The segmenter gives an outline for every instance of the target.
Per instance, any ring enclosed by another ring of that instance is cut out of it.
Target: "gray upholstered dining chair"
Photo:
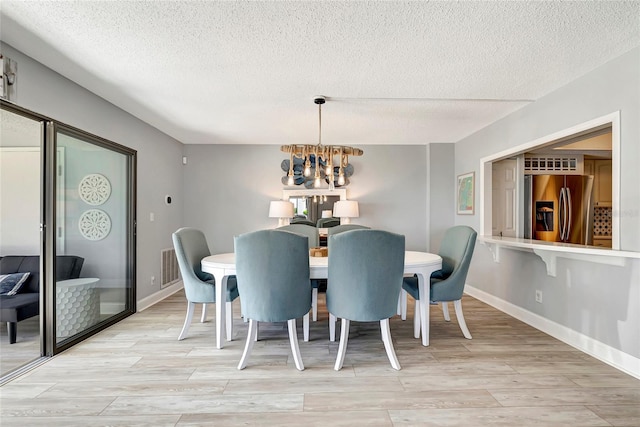
[[[446,321],[450,321],[448,302],[453,301],[459,326],[465,338],[472,339],[464,318],[461,301],[468,271],[474,250],[477,233],[473,228],[466,226],[455,226],[448,229],[445,233],[438,253],[442,258],[442,269],[432,273],[430,280],[430,303],[441,303],[443,314]],[[419,339],[420,327],[420,315],[418,281],[416,276],[405,278],[403,282],[403,289],[415,299],[414,326],[414,337]]]
[[[336,218],[330,217],[332,218],[321,218],[317,220],[316,225],[317,228],[328,228],[340,225],[340,218]]]
[[[306,224],[291,224],[283,226],[277,228],[277,230],[291,232],[306,236],[308,239],[308,248],[314,247],[318,246],[319,235],[318,234],[318,230],[315,226],[311,226]]]
[[[290,225],[296,224],[300,224],[307,225],[311,226],[315,228],[316,224],[313,222],[304,218],[297,218],[295,217],[290,220]]]
[[[333,227],[327,229],[329,236],[333,235],[347,231],[361,229],[369,229],[371,228],[363,225],[348,223],[350,224],[341,224],[337,226]],[[331,317],[330,320],[330,340],[333,341],[335,340],[335,318]],[[401,299],[399,299],[397,313],[402,315],[401,309]],[[401,291],[399,295],[405,299],[402,300],[406,305],[406,293]],[[403,315],[403,321],[406,317],[406,314]]]
[[[311,307],[311,288],[307,237],[293,233],[279,230],[260,230],[235,237],[236,271],[239,291],[243,305],[243,313],[249,320],[249,326],[246,345],[237,369],[244,369],[257,336],[258,322],[283,322],[287,320],[290,343],[296,368],[302,371],[304,367],[298,345],[296,326],[296,318],[303,317],[305,334],[308,338],[309,318],[309,311]]]
[[[327,229],[327,232],[328,236],[329,236],[347,231],[359,229],[370,229],[370,227],[365,226],[357,224],[353,224],[349,223],[350,224],[341,224]]]
[[[401,369],[394,350],[388,321],[396,312],[398,296],[402,285],[404,266],[405,236],[386,231],[361,229],[349,231],[329,237],[328,283],[326,297],[328,310],[332,316],[341,318],[341,334],[339,347],[334,369],[339,371],[343,365],[349,333],[350,321],[368,322],[379,321],[384,345],[392,367],[397,370]]]
[[[186,318],[178,340],[185,339],[192,320],[196,304],[203,304],[201,322],[206,321],[206,303],[216,303],[215,296],[215,280],[213,276],[201,270],[201,259],[211,254],[203,232],[194,228],[186,227],[179,229],[172,234],[172,238],[188,304]],[[230,276],[227,282],[226,330],[227,340],[231,341],[233,333],[233,318],[232,301],[238,297],[238,293],[235,276]]]
[[[319,237],[318,230],[315,226],[311,226],[306,224],[301,224],[292,224],[283,226],[276,228],[279,230],[292,232],[306,236],[308,239],[308,249],[319,246]],[[318,290],[321,280],[313,279],[311,280],[312,290],[312,320],[317,322],[317,308]]]

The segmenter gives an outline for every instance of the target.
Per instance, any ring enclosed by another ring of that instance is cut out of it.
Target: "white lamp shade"
[[[334,203],[334,207],[333,216],[341,218],[350,218],[359,217],[359,210],[357,201],[349,200],[341,200]]]
[[[322,213],[322,218],[332,218],[333,212],[330,210],[323,210]]]
[[[269,211],[269,217],[276,218],[292,218],[294,215],[294,204],[288,201],[279,200],[277,201],[271,201]]]

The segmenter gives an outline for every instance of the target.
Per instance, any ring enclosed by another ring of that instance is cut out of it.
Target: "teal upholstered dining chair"
[[[185,339],[193,317],[195,304],[203,304],[201,322],[206,321],[206,303],[216,303],[215,296],[215,280],[213,276],[201,270],[201,259],[211,254],[203,232],[194,228],[186,227],[179,229],[172,234],[172,238],[188,304],[186,318],[178,340]],[[232,301],[238,297],[238,293],[235,276],[230,276],[227,282],[226,330],[227,340],[231,340],[233,333],[233,318]]]
[[[249,328],[244,351],[237,369],[244,369],[257,336],[258,322],[287,322],[290,342],[295,364],[298,370],[305,370],[298,346],[296,319],[303,316],[305,334],[308,338],[309,318],[309,311],[311,307],[311,288],[307,237],[294,233],[278,230],[260,230],[235,237],[236,270],[239,292],[242,299],[244,316],[249,319]]]
[[[359,229],[370,229],[370,227],[365,226],[357,224],[353,224],[349,223],[350,224],[341,224],[327,229],[327,232],[329,236],[347,231]]]
[[[450,321],[448,309],[448,302],[453,301],[459,326],[465,338],[472,339],[463,315],[461,300],[471,259],[474,251],[477,234],[473,228],[466,226],[456,226],[446,230],[438,253],[442,258],[442,269],[432,273],[430,280],[430,303],[441,303],[443,314],[446,321]],[[414,337],[419,339],[420,327],[420,310],[418,302],[420,297],[418,289],[418,281],[417,277],[404,278],[403,289],[416,300],[414,316]]]
[[[328,310],[332,316],[341,318],[341,334],[339,347],[334,369],[339,371],[343,365],[349,333],[350,321],[368,322],[379,321],[384,345],[392,367],[397,370],[401,369],[394,350],[388,320],[395,315],[399,293],[402,285],[404,266],[405,236],[386,231],[361,229],[349,231],[334,235],[329,238],[328,283],[326,297]]]
[[[319,238],[318,229],[314,226],[299,223],[297,224],[292,224],[283,226],[276,228],[279,230],[293,232],[308,237],[308,248],[317,247],[319,246]],[[317,322],[317,308],[318,290],[321,280],[313,279],[311,280],[312,290],[312,320]]]

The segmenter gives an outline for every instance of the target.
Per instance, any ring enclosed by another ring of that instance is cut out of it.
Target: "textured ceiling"
[[[329,98],[323,109],[322,135],[324,144],[420,144],[432,142],[455,142],[535,100],[640,44],[640,2],[603,1],[557,2],[287,2],[147,1],[1,1],[0,32],[2,40],[121,108],[184,143],[225,143],[280,144],[318,142],[318,116],[313,97],[320,94]]]

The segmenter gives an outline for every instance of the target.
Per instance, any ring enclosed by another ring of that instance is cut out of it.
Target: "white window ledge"
[[[556,277],[556,268],[557,258],[562,258],[619,266],[624,266],[627,258],[640,258],[640,252],[635,252],[615,250],[605,248],[572,244],[525,239],[493,236],[479,236],[478,241],[489,248],[492,253],[494,261],[500,263],[500,250],[505,249],[532,252],[539,256],[546,265],[547,273],[550,276]]]

